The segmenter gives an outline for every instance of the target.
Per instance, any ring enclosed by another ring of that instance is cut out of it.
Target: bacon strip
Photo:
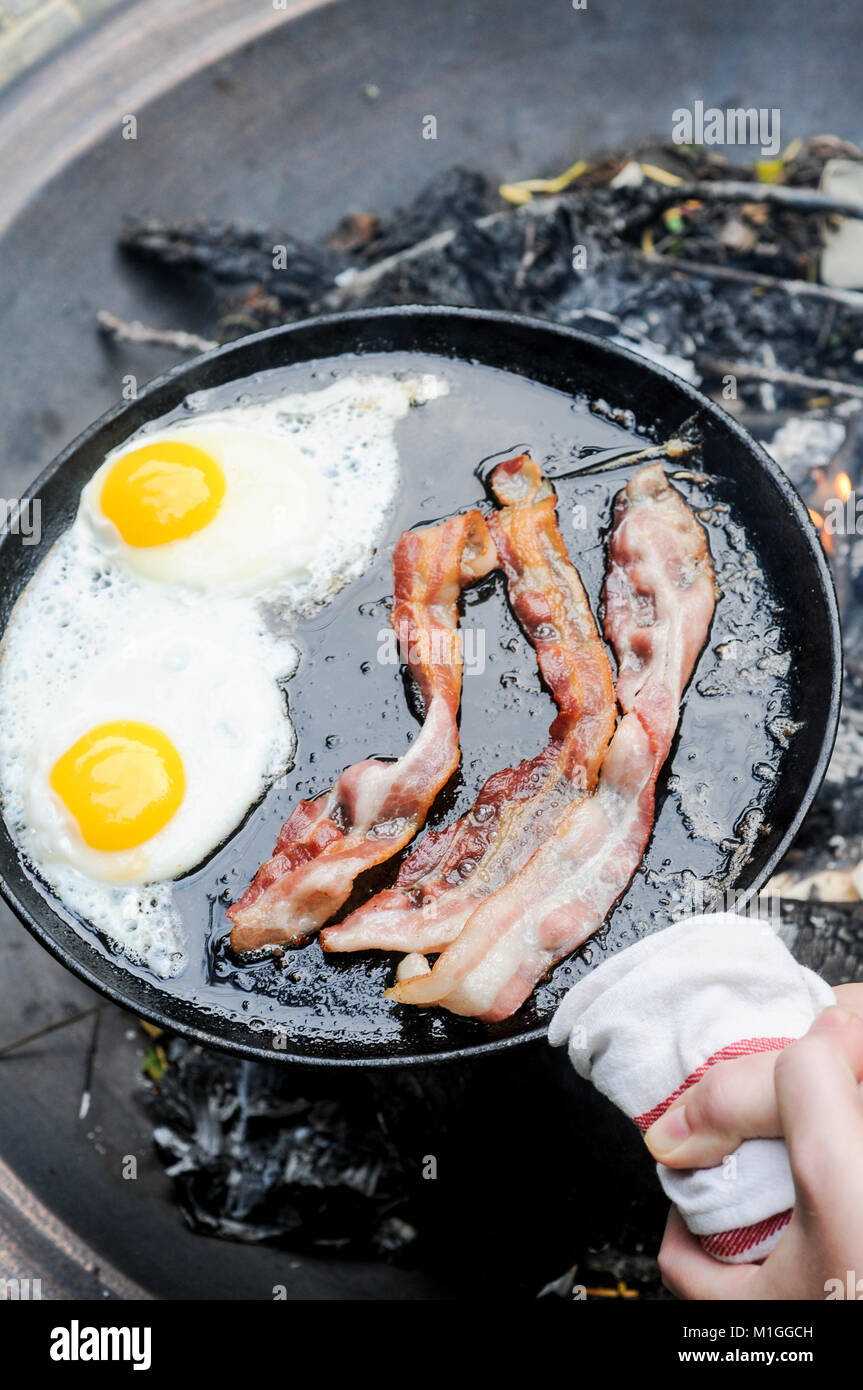
[[[656,777],[670,750],[678,719],[680,699],[707,635],[715,603],[713,576],[704,531],[657,463],[636,473],[617,501],[606,592],[606,628],[619,660],[618,696],[625,713],[610,743],[595,794],[563,814],[553,833],[512,881],[480,905],[457,938],[440,957],[430,974],[399,981],[387,994],[399,1002],[441,1006],[491,1023],[511,1016],[554,963],[580,946],[599,927],[626,888],[643,856],[653,824]]]
[[[637,712],[665,758],[675,735],[682,695],[706,639],[715,604],[715,588],[705,533],[680,494],[670,486],[660,463],[639,470],[617,498],[610,550],[610,563],[604,591],[605,630],[618,657],[617,697],[624,712]]]
[[[545,750],[515,767],[496,772],[484,784],[470,812],[443,830],[428,832],[414,852],[404,861],[393,888],[385,890],[321,935],[324,951],[376,949],[437,953],[455,939],[480,902],[509,880],[548,836],[561,810],[592,791],[616,720],[611,667],[577,572],[570,562],[555,518],[556,495],[531,457],[522,454],[497,466],[491,483],[502,509],[487,519],[501,565],[506,573],[512,607],[537,653],[539,666],[559,708]]]
[[[422,730],[408,752],[397,760],[367,759],[346,769],[328,792],[311,801],[301,801],[281,829],[272,859],[263,864],[245,894],[230,908],[232,949],[239,954],[275,944],[297,943],[313,934],[345,902],[359,873],[390,858],[412,838],[425,819],[432,801],[457,767],[459,756],[457,717],[462,681],[462,654],[457,630],[460,589],[489,572],[498,561],[483,515],[475,510],[436,525],[403,533],[393,554],[395,600],[391,618],[404,657],[419,687],[426,713]]]

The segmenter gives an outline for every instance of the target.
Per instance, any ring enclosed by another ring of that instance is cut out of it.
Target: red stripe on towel
[[[700,1242],[706,1253],[720,1260],[728,1260],[741,1255],[748,1251],[754,1251],[768,1239],[784,1229],[789,1224],[794,1210],[789,1209],[781,1213],[744,1228],[738,1228],[706,1236],[700,1237]]]
[[[682,1095],[702,1078],[712,1066],[719,1062],[757,1053],[769,1052],[782,1050],[795,1039],[788,1037],[746,1039],[730,1044],[713,1054],[687,1077],[669,1097],[656,1105],[650,1110],[633,1118],[636,1124],[644,1133]]]

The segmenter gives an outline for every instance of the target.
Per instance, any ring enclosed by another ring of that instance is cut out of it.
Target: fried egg
[[[319,391],[285,396],[263,403],[246,402],[220,411],[207,410],[207,393],[193,397],[193,410],[167,427],[149,429],[111,453],[82,492],[80,519],[105,555],[148,579],[205,592],[259,594],[276,589],[300,606],[314,605],[364,569],[380,537],[398,482],[398,457],[392,429],[410,406],[438,395],[443,384],[428,376],[405,382],[377,376],[345,378]]]
[[[290,767],[296,744],[284,687],[300,660],[295,646],[283,636],[285,615],[314,608],[366,568],[385,527],[400,475],[394,425],[412,405],[444,393],[446,384],[431,376],[405,381],[370,375],[344,378],[323,389],[215,409],[210,392],[188,399],[184,410],[141,431],[107,456],[85,488],[74,524],[53,546],[14,607],[0,649],[0,786],[4,818],[23,857],[67,909],[104,934],[118,950],[165,978],[182,970],[187,948],[171,885],[203,863],[233,834],[273,781]]]
[[[4,817],[21,852],[66,906],[160,975],[173,973],[183,965],[182,931],[170,898],[170,883],[196,867],[234,831],[275,778],[290,765],[296,741],[283,687],[299,661],[296,646],[270,633],[263,614],[245,600],[178,595],[111,568],[85,536],[73,528],[53,548],[17,604],[4,640],[0,668],[0,770]]]
[[[176,878],[197,865],[231,833],[274,775],[283,770],[293,751],[293,732],[276,676],[274,652],[248,640],[227,659],[224,644],[213,631],[202,631],[197,616],[193,624],[175,620],[156,638],[128,642],[124,650],[89,660],[85,676],[67,686],[62,708],[42,724],[36,749],[30,749],[23,799],[31,855],[41,863],[64,862],[98,881],[146,883]]]

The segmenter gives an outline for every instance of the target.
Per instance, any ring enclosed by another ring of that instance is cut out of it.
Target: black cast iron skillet
[[[4,825],[0,824],[0,887],[11,908],[46,948],[88,984],[145,1019],[203,1042],[244,1056],[330,1065],[420,1062],[497,1050],[542,1037],[558,997],[589,966],[667,920],[678,888],[724,862],[742,902],[762,887],[792,841],[825,773],[837,726],[841,680],[840,630],[831,576],[805,508],[781,470],[737,424],[697,391],[645,360],[585,334],[516,316],[459,309],[402,307],[334,316],[262,333],[201,356],[151,383],[134,401],[110,412],[66,448],[30,489],[42,504],[42,543],[30,547],[10,533],[0,547],[0,629],[43,553],[74,517],[82,487],[109,451],[148,421],[178,408],[187,395],[260,372],[350,354],[433,353],[471,372],[475,363],[514,375],[498,379],[496,390],[523,390],[516,377],[609,406],[598,416],[572,416],[574,442],[543,436],[543,420],[528,421],[521,437],[501,439],[488,419],[488,452],[530,445],[556,477],[562,521],[574,499],[587,500],[592,530],[575,557],[595,604],[604,566],[601,523],[629,470],[571,477],[590,464],[592,417],[600,434],[616,410],[633,411],[641,435],[659,442],[693,428],[702,446],[691,468],[705,470],[707,484],[679,483],[694,506],[716,505],[731,527],[708,530],[720,577],[743,566],[756,586],[749,595],[753,634],[781,652],[776,680],[757,662],[738,661],[735,689],[723,688],[725,666],[712,648],[746,612],[720,603],[710,640],[691,684],[677,744],[658,784],[660,812],[644,864],[604,929],[511,1019],[491,1028],[438,1011],[402,1009],[381,1001],[394,962],[378,956],[322,957],[316,943],[292,958],[295,970],[233,962],[224,947],[227,928],[213,873],[240,889],[269,850],[279,823],[296,797],[295,787],[257,808],[234,842],[179,886],[184,912],[192,903],[203,945],[180,980],[166,985],[118,960],[93,933],[73,924],[22,863]],[[298,772],[309,740],[323,731],[321,710],[343,717],[344,749],[330,753],[332,770],[370,752],[401,751],[397,740],[386,749],[367,742],[382,714],[351,686],[353,664],[340,675],[339,659],[361,655],[371,632],[356,601],[377,583],[387,595],[388,546],[366,587],[305,633],[305,658],[291,702],[299,730]],[[531,653],[508,617],[501,584],[483,592],[494,651],[517,668],[512,698],[490,655],[496,696],[465,681],[462,783],[442,794],[439,820],[470,803],[470,793],[501,758],[494,737],[514,726],[516,758],[542,743],[537,726],[519,751],[519,710],[544,699]],[[440,454],[438,481],[422,479],[423,501],[404,482],[397,518],[399,529],[482,497],[481,451],[467,458]],[[706,848],[696,821],[705,797],[718,821],[717,843]],[[749,787],[750,762],[764,745],[774,754]],[[483,419],[483,390],[477,389],[476,414]]]

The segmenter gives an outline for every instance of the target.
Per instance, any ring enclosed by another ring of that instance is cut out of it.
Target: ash
[[[862,152],[832,136],[803,141],[764,185],[755,167],[728,166],[720,156],[673,147],[621,152],[596,160],[565,193],[510,206],[479,172],[456,168],[432,181],[409,206],[385,217],[367,211],[347,218],[320,244],[301,243],[284,227],[241,227],[228,222],[129,221],[119,239],[129,261],[158,265],[178,290],[204,280],[214,293],[210,336],[215,343],[318,313],[406,303],[459,305],[519,312],[586,329],[621,343],[700,385],[770,449],[810,506],[817,485],[842,467],[863,488],[858,412],[863,404],[862,294],[817,283],[829,210],[816,192],[828,159],[863,160]],[[569,1095],[575,1080],[534,1050],[475,1076],[471,1067],[446,1069],[446,1081],[389,1071],[381,1083],[355,1072],[350,1088],[331,1076],[309,1083],[293,1071],[228,1060],[176,1039],[167,1045],[168,1067],[151,1099],[157,1147],[172,1177],[185,1218],[196,1230],[236,1240],[273,1241],[295,1249],[413,1260],[446,1269],[447,1288],[486,1277],[498,1291],[569,1298],[576,1282],[632,1288],[650,1298],[662,1296],[654,1259],[666,1211],[638,1140],[589,1094]],[[863,931],[855,905],[863,895],[863,559],[852,544],[841,576],[849,676],[836,751],[821,794],[773,887],[783,893],[783,934],[799,958],[834,982],[860,977]],[[454,1132],[456,1181],[443,1205],[430,1202],[417,1178],[419,1154],[444,1152]],[[578,1178],[583,1132],[614,1139],[605,1203],[592,1155]],[[506,1174],[537,1170],[545,1173],[541,1205],[514,1200]],[[502,1119],[519,1073],[519,1107],[538,1111],[516,1136]],[[123,341],[147,342],[148,330],[122,325],[109,312],[102,327]],[[547,1240],[548,1212],[564,1212],[587,1190],[592,1199],[558,1224],[559,1240]],[[481,1193],[463,1207],[459,1196],[472,1163],[482,1169]],[[201,347],[178,326],[175,334],[152,330],[153,343],[173,339],[179,352]],[[464,1250],[469,1272],[452,1269],[446,1233]],[[530,1126],[541,1138],[541,1153],[522,1152]]]
[[[295,1076],[275,1067],[229,1059],[176,1039],[167,1046],[168,1066],[150,1101],[156,1147],[171,1176],[184,1217],[193,1230],[238,1241],[288,1243],[294,1250],[329,1251],[357,1257],[392,1257],[411,1245],[417,1234],[409,1219],[404,1163],[384,1129],[367,1086],[355,1084],[350,1098],[339,1097],[309,1080],[299,1095]]]

